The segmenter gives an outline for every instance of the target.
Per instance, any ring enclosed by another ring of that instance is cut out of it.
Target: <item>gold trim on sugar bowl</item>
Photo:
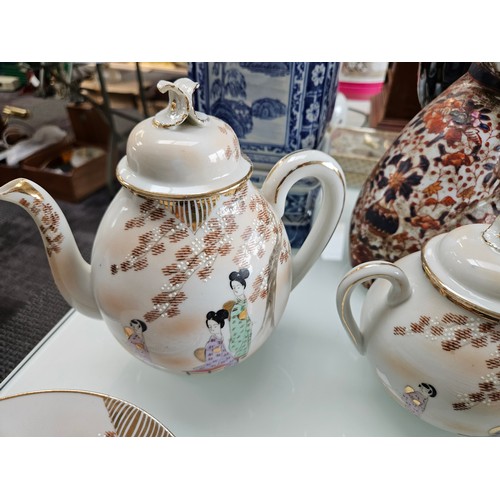
[[[496,321],[500,320],[500,315],[488,309],[482,307],[471,301],[466,299],[446,285],[444,284],[432,270],[425,258],[423,250],[421,258],[422,262],[422,267],[426,276],[437,291],[442,295],[459,306],[472,313],[477,314],[488,319]]]

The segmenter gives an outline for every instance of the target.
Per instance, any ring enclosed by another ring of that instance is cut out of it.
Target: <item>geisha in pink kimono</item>
[[[127,336],[127,342],[134,347],[133,348],[139,356],[146,360],[150,357],[145,341],[144,337],[144,333],[147,329],[147,325],[141,320],[137,319],[132,319],[129,326],[124,328],[124,330]]]
[[[235,365],[238,361],[234,357],[226,348],[224,344],[224,337],[222,333],[222,329],[225,325],[225,321],[229,316],[226,310],[222,309],[216,312],[210,311],[206,317],[206,325],[210,333],[210,336],[204,348],[197,349],[194,355],[205,363],[197,367],[188,373],[204,372],[208,373],[222,369],[227,366]]]

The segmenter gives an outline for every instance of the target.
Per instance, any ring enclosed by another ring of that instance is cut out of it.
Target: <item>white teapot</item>
[[[476,436],[500,435],[500,215],[493,224],[473,224],[460,227],[450,232],[433,237],[422,250],[402,258],[393,264],[385,261],[374,261],[360,264],[347,273],[337,288],[337,306],[343,325],[360,353],[365,354],[374,366],[380,380],[395,400],[421,419],[442,429],[459,434]],[[353,316],[349,299],[356,284],[376,279],[368,291],[362,308],[359,328]]]
[[[0,188],[0,199],[21,205],[36,221],[43,239],[56,284],[69,304],[84,314],[103,319],[119,343],[128,351],[147,363],[173,372],[208,373],[239,364],[258,349],[267,339],[281,318],[291,289],[299,283],[329,241],[343,210],[345,191],[345,177],[337,161],[319,150],[298,151],[284,157],[273,167],[260,191],[251,183],[252,165],[242,153],[235,132],[223,120],[195,112],[191,98],[198,85],[185,77],[173,83],[160,81],[157,88],[170,97],[166,108],[135,126],[128,139],[126,156],[117,165],[117,178],[123,186],[112,201],[99,226],[93,248],[90,264],[83,260],[64,216],[54,200],[42,187],[26,179],[17,179]],[[293,256],[281,218],[287,193],[295,182],[309,176],[319,178],[323,189],[321,209],[306,240],[300,250]]]

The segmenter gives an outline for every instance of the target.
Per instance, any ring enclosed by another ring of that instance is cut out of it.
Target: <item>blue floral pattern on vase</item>
[[[319,147],[334,107],[338,81],[340,62],[191,62],[188,69],[189,77],[200,84],[200,91],[195,94],[195,108],[203,112],[219,117],[230,125],[238,136],[242,150],[247,154],[254,164],[260,167],[271,166],[283,156],[298,149]]]

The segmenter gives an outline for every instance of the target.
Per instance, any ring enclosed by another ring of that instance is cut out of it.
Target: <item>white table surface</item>
[[[56,389],[80,389],[107,394],[134,403],[158,419],[177,436],[441,436],[450,435],[422,421],[400,406],[386,393],[367,359],[358,354],[340,323],[335,303],[335,295],[338,282],[349,269],[346,240],[350,216],[357,192],[350,190],[341,222],[324,255],[291,294],[286,310],[276,330],[262,348],[240,365],[209,375],[176,375],[147,365],[128,354],[107,330],[102,321],[85,317],[72,309],[0,386],[0,397],[37,390]],[[353,295],[353,310],[359,312],[365,291],[359,286]]]

